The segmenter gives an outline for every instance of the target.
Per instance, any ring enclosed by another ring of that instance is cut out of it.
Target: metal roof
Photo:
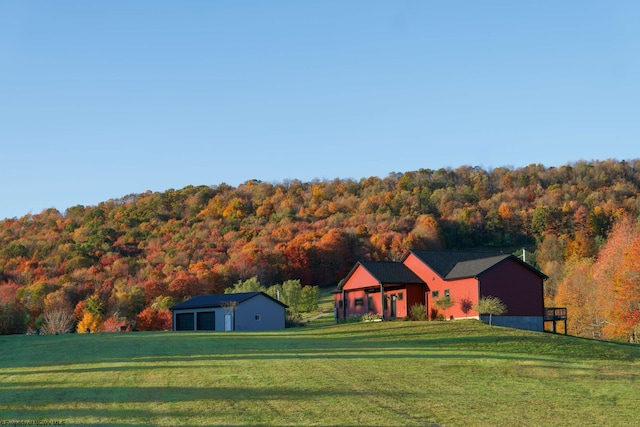
[[[398,262],[385,262],[365,261],[360,263],[363,267],[377,279],[381,284],[424,284],[423,280],[419,278],[416,274],[403,264]]]
[[[256,296],[261,294],[270,299],[286,307],[286,305],[263,292],[247,292],[245,293],[217,294],[202,295],[194,297],[171,307],[171,310],[182,309],[210,308],[213,307],[222,307],[226,304],[233,303],[239,304]]]
[[[441,277],[448,280],[470,277],[475,277],[499,263],[509,258],[513,259],[520,263],[542,277],[547,279],[547,276],[529,264],[523,262],[513,255],[484,252],[452,251],[420,250],[413,250],[408,253],[412,253],[437,273]]]

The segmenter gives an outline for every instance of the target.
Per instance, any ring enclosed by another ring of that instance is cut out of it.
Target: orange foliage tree
[[[626,249],[623,253],[622,261],[613,281],[615,298],[614,305],[614,313],[618,321],[616,331],[619,336],[629,336],[632,342],[636,342],[640,333],[640,237],[636,237]]]

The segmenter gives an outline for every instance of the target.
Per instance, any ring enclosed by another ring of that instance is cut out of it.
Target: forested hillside
[[[640,213],[640,160],[578,162],[554,169],[535,164],[524,168],[500,168],[489,170],[470,167],[393,173],[384,178],[338,179],[330,181],[266,183],[254,180],[235,187],[224,184],[130,195],[93,206],[74,206],[61,213],[54,209],[0,222],[0,329],[2,333],[20,332],[38,326],[46,312],[75,310],[76,321],[88,312],[112,322],[133,323],[143,310],[151,317],[171,303],[196,294],[221,292],[239,281],[255,277],[266,286],[298,278],[303,285],[336,286],[357,260],[397,260],[407,249],[484,249],[510,252],[528,250],[527,259],[551,277],[546,284],[547,302],[571,307],[571,333],[608,338],[624,336],[640,323],[640,295],[638,281],[640,250],[637,221]],[[583,313],[590,303],[600,313]],[[608,237],[623,236],[624,244]],[[606,304],[595,297],[606,293]]]

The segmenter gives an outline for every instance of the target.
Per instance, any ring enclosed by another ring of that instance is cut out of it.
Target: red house
[[[544,309],[543,282],[548,276],[512,255],[481,252],[431,251],[416,250],[406,253],[400,262],[360,262],[356,264],[336,291],[334,297],[337,320],[367,313],[379,313],[385,319],[402,318],[408,316],[410,307],[415,304],[425,304],[428,314],[437,309],[433,301],[447,296],[454,304],[446,310],[446,318],[485,318],[471,309],[464,313],[464,302],[473,307],[480,298],[491,296],[500,298],[508,310],[503,316],[494,316],[492,323],[522,329],[544,331]]]

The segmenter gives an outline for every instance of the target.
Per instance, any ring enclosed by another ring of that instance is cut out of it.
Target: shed
[[[248,292],[244,293],[200,295],[171,307],[174,331],[258,331],[282,329],[285,327],[286,311],[287,305],[262,292]]]

